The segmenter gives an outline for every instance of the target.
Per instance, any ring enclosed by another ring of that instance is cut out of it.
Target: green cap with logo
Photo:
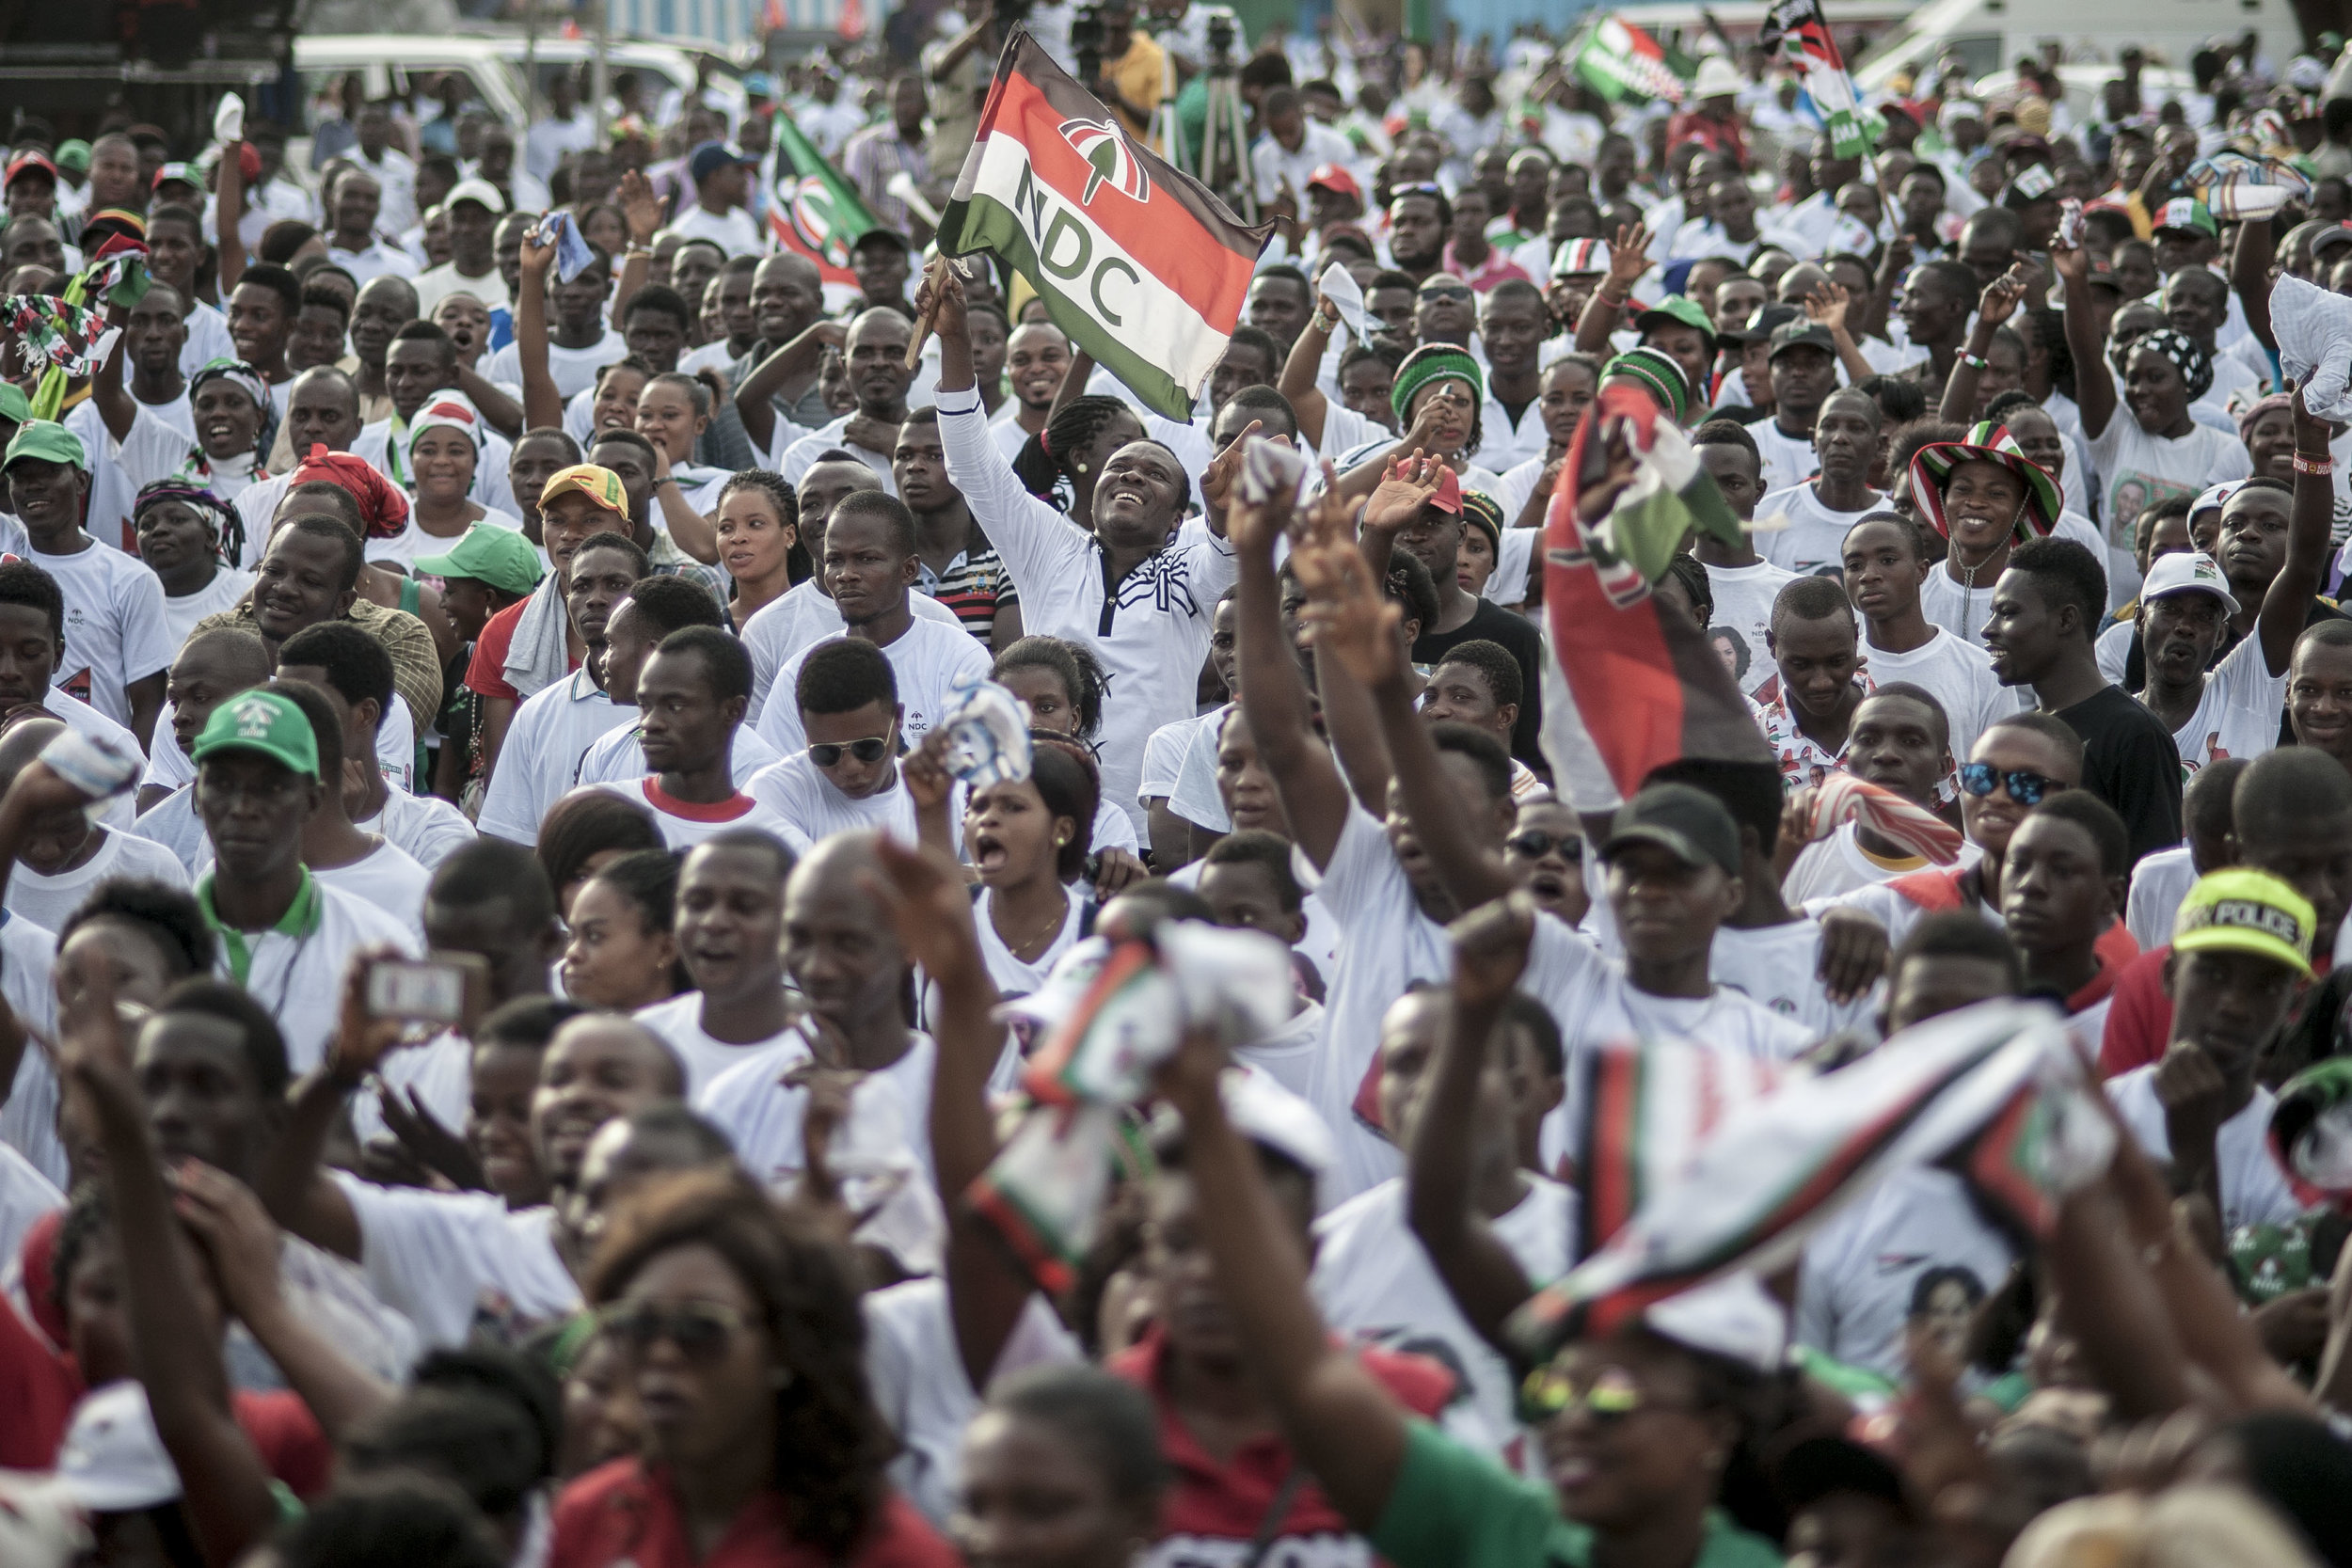
[[[417,558],[413,563],[418,575],[478,580],[513,595],[528,594],[544,575],[536,550],[519,531],[491,524],[476,524],[445,554]]]
[[[2308,978],[2312,973],[2311,957],[2316,923],[2313,906],[2283,879],[2264,871],[2231,867],[2202,876],[2185,896],[2176,913],[2172,947],[2179,952],[2223,951],[2249,953],[2277,962]]]
[[[82,442],[62,424],[52,420],[24,420],[0,459],[0,470],[25,459],[40,460],[71,466],[85,472],[88,472],[89,465]]]
[[[309,719],[295,703],[281,693],[254,689],[229,699],[213,712],[191,750],[192,760],[199,763],[211,756],[238,751],[262,755],[301,776],[316,781],[320,776],[316,736]]]

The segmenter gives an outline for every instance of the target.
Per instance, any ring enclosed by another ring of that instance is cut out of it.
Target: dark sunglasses
[[[806,753],[815,765],[821,768],[829,768],[838,764],[845,751],[860,763],[870,764],[881,760],[889,749],[890,737],[885,735],[861,738],[846,743],[812,743],[806,747]]]
[[[1581,1410],[1599,1425],[1613,1426],[1646,1409],[1674,1408],[1650,1400],[1629,1373],[1616,1367],[1603,1368],[1581,1392],[1578,1391],[1564,1365],[1558,1361],[1531,1370],[1518,1387],[1517,1399],[1518,1413],[1522,1425],[1537,1425]]]
[[[1584,844],[1580,836],[1568,833],[1554,833],[1540,830],[1525,830],[1513,834],[1505,840],[1505,847],[1509,852],[1526,859],[1538,859],[1557,849],[1564,858],[1572,861],[1581,860]]]
[[[661,1339],[669,1339],[688,1360],[707,1363],[719,1359],[734,1338],[747,1327],[748,1320],[739,1310],[721,1303],[691,1301],[665,1306],[648,1302],[618,1303],[605,1309],[598,1320],[603,1332],[627,1354],[643,1355]]]
[[[2005,785],[2010,795],[2020,805],[2030,808],[2039,804],[2046,794],[2061,792],[2068,787],[2063,783],[2034,772],[2023,770],[2000,771],[1988,763],[1971,762],[1959,768],[1959,779],[1962,790],[1980,798],[1992,796],[1998,785]]]
[[[1422,299],[1466,300],[1472,297],[1472,292],[1469,287],[1453,285],[1434,286],[1425,285],[1417,292],[1417,297]]]

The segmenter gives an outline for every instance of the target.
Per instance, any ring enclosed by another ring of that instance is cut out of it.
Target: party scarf
[[[98,370],[97,345],[105,329],[103,317],[83,306],[51,294],[14,295],[0,300],[0,309],[19,341],[19,352],[25,369],[48,367],[60,373],[58,392],[61,401],[64,380],[89,376]],[[36,404],[35,417],[42,417]]]
[[[1095,1236],[1114,1169],[1122,1114],[1150,1094],[1152,1074],[1192,1028],[1214,1028],[1232,1043],[1263,1037],[1288,1022],[1295,997],[1288,954],[1280,944],[1258,933],[1190,921],[1162,921],[1144,937],[1089,939],[1063,958],[1041,990],[1007,1006],[1006,1013],[1048,1027],[1042,1044],[1021,1074],[1026,1104],[1014,1133],[968,1194],[973,1209],[996,1226],[1041,1287],[1053,1293],[1066,1290]]]
[[[1940,866],[1956,863],[1963,842],[1963,834],[1931,812],[1880,785],[1834,770],[1815,785],[1811,814],[1806,824],[1808,840],[1822,838],[1850,819]]]

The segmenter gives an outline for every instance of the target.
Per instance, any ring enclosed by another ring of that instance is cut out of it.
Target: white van
[[[1960,57],[1972,79],[2011,68],[2023,56],[2040,57],[2045,41],[2058,44],[2062,62],[2092,69],[2114,63],[2123,47],[2137,45],[2152,66],[2168,66],[2186,74],[2192,55],[2214,40],[2234,40],[2250,29],[2259,34],[2261,53],[2278,69],[2302,48],[2300,30],[2288,0],[1931,0],[1876,42],[1852,73],[1864,94],[1881,90],[1899,71],[1919,72],[1948,49]],[[2068,99],[2074,101],[2077,84],[2068,78]]]
[[[454,71],[468,78],[474,98],[519,136],[527,124],[521,78],[508,64],[500,44],[485,39],[354,34],[297,36],[294,43],[294,65],[303,83],[306,103],[314,102],[326,85],[353,71],[360,74],[367,96],[372,99],[405,91],[410,81]]]

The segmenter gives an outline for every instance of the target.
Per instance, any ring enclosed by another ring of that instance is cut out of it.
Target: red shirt
[[[1135,1384],[1151,1396],[1159,1414],[1162,1449],[1176,1478],[1164,1503],[1161,1538],[1149,1558],[1153,1563],[1229,1561],[1232,1546],[1255,1540],[1293,1468],[1293,1458],[1282,1437],[1272,1433],[1244,1443],[1226,1463],[1201,1448],[1165,1392],[1161,1365],[1166,1346],[1164,1332],[1155,1324],[1137,1344],[1107,1361],[1105,1370]],[[1318,1568],[1343,1568],[1349,1563],[1372,1563],[1374,1555],[1311,1480],[1295,1492],[1276,1539],[1324,1538],[1313,1553],[1270,1551],[1268,1560],[1316,1564]],[[1363,1367],[1414,1414],[1434,1419],[1454,1396],[1452,1373],[1427,1358],[1361,1347],[1354,1351]],[[1185,1549],[1185,1538],[1200,1543],[1198,1549]]]
[[[531,599],[527,598],[493,614],[473,645],[464,683],[466,689],[482,695],[519,703],[522,695],[503,677],[503,669],[517,625]],[[578,670],[580,661],[567,657],[569,670]]]
[[[675,1492],[661,1468],[649,1469],[634,1457],[612,1461],[578,1478],[564,1489],[555,1502],[548,1568],[836,1568],[828,1554],[787,1536],[783,1496],[769,1490],[747,1502],[707,1557],[695,1558]],[[887,1496],[868,1539],[841,1568],[961,1568],[960,1558],[903,1498],[893,1492]]]

